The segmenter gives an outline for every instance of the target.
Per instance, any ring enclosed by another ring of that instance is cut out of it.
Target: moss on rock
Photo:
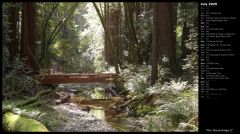
[[[10,112],[6,112],[3,116],[2,122],[3,126],[3,127],[6,131],[13,132],[49,132],[49,131],[43,124],[36,120],[18,115],[14,114]]]

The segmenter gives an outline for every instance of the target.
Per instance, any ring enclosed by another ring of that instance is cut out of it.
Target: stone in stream
[[[90,107],[88,105],[84,106],[84,105],[80,107],[78,107],[82,110],[88,112],[90,111]]]

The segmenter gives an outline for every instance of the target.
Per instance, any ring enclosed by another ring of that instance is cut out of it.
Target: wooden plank
[[[41,84],[52,84],[69,83],[112,83],[113,81],[117,76],[116,74],[55,74],[53,75],[47,75],[45,76],[40,80]]]
[[[113,73],[71,73],[69,74],[48,74],[44,76],[117,76],[117,74]]]

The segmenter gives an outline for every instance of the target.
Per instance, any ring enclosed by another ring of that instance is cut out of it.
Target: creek
[[[117,108],[118,106],[119,105],[124,103],[123,98],[117,95],[118,96],[113,96],[104,89],[108,89],[113,85],[97,84],[60,84],[57,89],[58,94],[59,93],[66,93],[70,95],[70,98],[68,102],[69,103],[77,104],[78,108],[99,119],[105,121],[113,128],[117,131],[123,132],[136,131],[141,131],[141,125],[136,125],[137,118],[129,117],[127,115],[127,110],[129,109],[121,109]]]

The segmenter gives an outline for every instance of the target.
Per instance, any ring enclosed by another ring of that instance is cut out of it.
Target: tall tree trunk
[[[124,28],[122,21],[123,21],[123,17],[122,19],[123,14],[121,10],[121,4],[119,1],[118,5],[119,15],[119,36],[118,34],[119,38],[119,44],[118,51],[119,55],[118,53],[118,58],[122,63],[123,59],[123,53],[124,41],[122,37],[121,37],[125,31],[123,30]]]
[[[157,66],[158,60],[162,58],[164,56],[168,57],[170,65],[170,69],[174,72],[175,72],[176,64],[176,47],[174,43],[173,28],[172,3],[168,2],[164,2],[160,3],[154,3],[153,8],[153,32],[152,39],[152,63],[151,82],[152,86],[158,78],[157,73],[158,73]]]
[[[105,34],[105,47],[104,45],[105,53],[105,58],[106,62],[110,65],[113,65],[114,63],[114,56],[112,51],[110,47],[111,44],[109,43],[112,43],[113,50],[117,59],[119,59],[119,52],[120,34],[120,9],[116,9],[115,7],[110,7],[109,3],[105,3],[105,20],[106,30],[108,31],[109,35]],[[110,37],[112,42],[109,42],[108,40],[108,36]],[[112,36],[109,36],[110,35]]]
[[[137,57],[138,61],[137,62],[138,64],[142,64],[143,63],[142,48],[143,50],[142,46],[142,42],[139,42],[137,38],[137,33],[141,32],[137,29],[141,29],[139,27],[141,26],[137,25],[136,26],[136,27],[134,31],[135,31],[135,40],[137,44]],[[142,12],[140,4],[140,2],[135,2],[135,22],[137,22],[138,24],[139,20],[139,16]]]
[[[159,42],[160,46],[158,49],[159,53],[159,57],[162,58],[164,54],[167,58],[168,57],[170,65],[170,68],[172,72],[175,72],[176,66],[176,46],[174,43],[174,36],[173,31],[174,33],[173,26],[173,22],[172,11],[173,11],[172,7],[172,3],[168,2],[161,2],[163,3],[158,3],[159,6],[158,11],[159,13],[158,20],[159,18],[158,23],[159,38]]]
[[[177,38],[177,31],[176,33],[177,28],[176,30],[177,26],[177,10],[178,6],[177,4],[179,3],[175,2],[172,4],[172,9],[173,25],[173,44],[175,47],[175,53],[176,53],[177,40],[176,36]],[[172,71],[175,71],[173,72],[177,75],[175,76],[179,76],[182,72],[182,68],[181,64],[173,63],[174,65],[172,66],[175,66]],[[176,61],[177,63],[177,58],[175,54],[175,63]]]
[[[144,50],[143,56],[144,58],[144,62],[145,60],[146,65],[148,65],[152,62],[150,61],[151,57],[151,54],[148,53],[151,53],[152,35],[152,28],[151,28],[147,37],[147,39],[146,43],[142,46]],[[151,19],[151,17],[153,14],[149,12],[152,10],[152,4],[151,2],[147,2],[143,4],[145,5],[145,11],[149,13],[147,13],[147,18],[150,19]],[[150,26],[152,25],[150,20],[149,26]]]
[[[33,70],[34,72],[37,71],[36,68],[35,59],[34,61],[35,51],[35,9],[34,2],[30,2],[26,3],[23,3],[22,26],[23,41],[24,51],[24,58],[26,58],[26,64],[30,66]]]
[[[186,5],[184,2],[182,5],[184,17],[183,27],[181,39],[181,51],[182,51],[181,55],[181,59],[185,59],[187,54],[189,54],[187,50],[186,44],[185,42],[187,41],[189,32],[190,30],[188,24],[187,26],[188,21],[188,17],[186,15],[186,9],[187,11],[186,6]]]
[[[152,58],[151,63],[152,67],[151,74],[151,85],[154,85],[156,81],[158,78],[158,54],[157,49],[159,44],[157,43],[159,42],[158,39],[158,20],[159,14],[158,10],[159,6],[157,3],[154,3],[152,7],[153,7],[153,17],[152,34],[152,55],[151,60]]]
[[[174,4],[172,6],[172,10],[173,24],[173,42],[174,46],[178,45],[176,43],[176,35],[177,37],[176,33],[177,21],[177,3],[175,2],[171,4]]]
[[[113,43],[108,29],[107,28],[106,22],[104,21],[104,17],[102,16],[100,11],[95,2],[93,2],[93,5],[96,10],[97,13],[99,18],[100,18],[101,23],[104,29],[105,35],[107,36],[107,40],[109,44],[111,55],[112,55],[115,68],[116,73],[119,74],[119,65],[121,68],[121,64],[120,61],[119,61],[113,46]]]
[[[131,51],[133,51],[132,54],[133,55],[129,55],[132,57],[132,62],[136,64],[137,64],[139,60],[137,59],[139,58],[138,55],[138,47],[139,45],[137,37],[134,23],[135,22],[134,19],[135,21],[134,17],[134,13],[136,16],[136,10],[135,3],[131,3],[133,2],[129,3],[126,3],[125,6],[127,10],[127,16],[129,21],[128,26],[129,24],[129,33],[130,31],[129,35],[130,39],[129,39],[131,43],[130,44]]]
[[[135,29],[134,24],[134,19],[135,7],[135,3],[133,2],[124,2],[124,6],[125,20],[126,33],[125,37],[127,42],[129,55],[128,54],[129,63],[133,63],[137,64],[138,58],[137,51],[137,47],[136,47],[138,43],[137,41]]]
[[[181,38],[181,51],[182,51],[181,55],[181,59],[185,59],[187,54],[187,48],[185,42],[187,40],[188,30],[187,23],[185,19],[183,26],[183,30]]]
[[[110,62],[110,50],[109,45],[110,41],[109,43],[108,38],[106,34],[104,37],[105,38],[104,41],[105,41],[104,44],[104,48],[105,60],[107,63],[108,65]],[[109,3],[105,2],[104,5],[104,16],[105,20],[106,30],[109,31]]]
[[[130,40],[131,42],[130,37],[129,33],[130,34],[129,30],[130,28],[129,27],[129,23],[128,12],[126,7],[126,3],[123,3],[124,7],[124,18],[125,22],[124,20],[125,31],[125,35],[124,33],[125,37],[125,50],[129,51],[128,52],[128,56],[125,56],[128,58],[126,60],[129,62],[131,62],[131,53],[132,55],[130,44],[131,44]]]
[[[9,35],[9,36],[11,40],[10,52],[10,56],[9,57],[10,63],[15,61],[17,57],[18,52],[19,52],[18,48],[19,42],[18,44],[17,31],[18,31],[17,28],[17,21],[19,16],[18,11],[16,7],[17,6],[16,3],[12,3],[12,4],[9,8],[9,21],[11,22],[9,28],[9,30],[11,30],[10,34]]]
[[[120,16],[120,10],[118,9],[113,8],[111,9],[110,10],[110,16],[109,27],[109,31],[111,35],[112,39],[113,47],[115,51],[117,59],[118,57],[119,59],[119,50],[120,34],[119,28],[120,24],[119,22]],[[110,60],[109,62],[112,66],[113,64],[113,60],[114,60],[112,55],[110,55]],[[108,45],[107,47],[109,47]]]

